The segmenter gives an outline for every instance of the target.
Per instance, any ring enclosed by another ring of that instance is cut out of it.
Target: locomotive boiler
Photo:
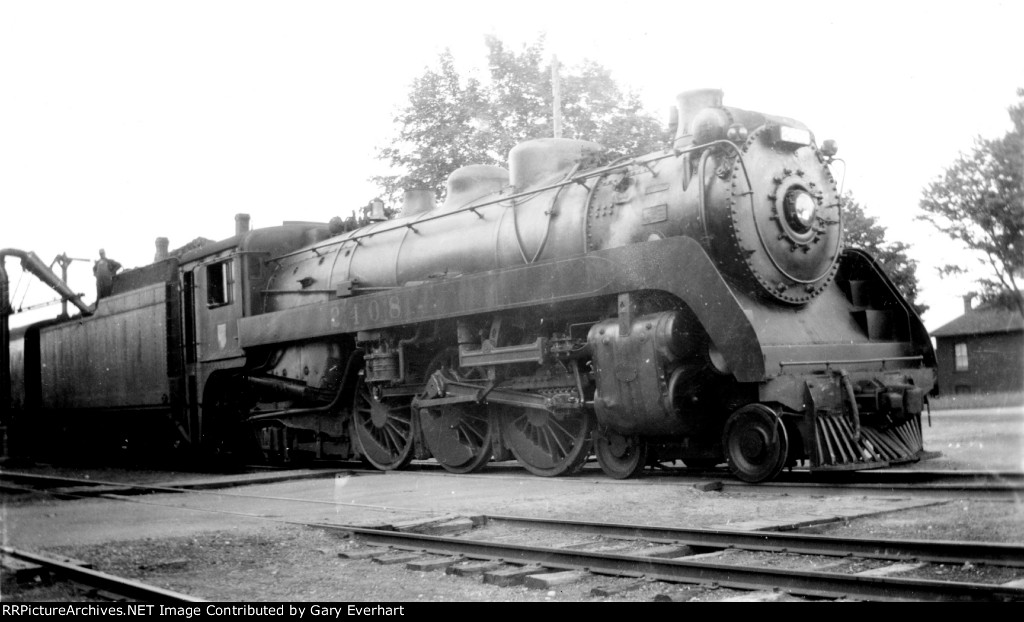
[[[771,479],[785,466],[802,463],[813,470],[864,469],[917,460],[922,455],[921,413],[934,381],[934,353],[920,320],[868,253],[844,247],[840,198],[828,165],[836,149],[795,120],[723,106],[721,91],[701,90],[680,95],[674,135],[664,151],[618,158],[591,141],[547,138],[521,143],[510,152],[508,167],[467,166],[450,174],[443,204],[426,191],[408,192],[399,218],[384,218],[381,202],[371,203],[358,222],[298,223],[251,231],[242,223],[234,237],[161,260],[120,295],[151,286],[167,309],[165,414],[180,442],[210,451],[253,452],[274,461],[313,457],[361,458],[381,469],[399,469],[415,458],[433,458],[450,472],[471,472],[494,460],[514,459],[536,475],[552,476],[575,472],[591,455],[611,477],[631,477],[653,463],[680,460],[693,467],[726,464],[739,479],[755,482]],[[74,329],[57,326],[42,328],[40,338]]]

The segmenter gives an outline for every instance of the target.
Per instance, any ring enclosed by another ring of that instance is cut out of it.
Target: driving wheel
[[[503,416],[502,433],[505,443],[519,462],[528,470],[537,475],[551,477],[576,472],[588,456],[591,448],[591,436],[594,426],[592,417],[584,413],[556,415],[544,410],[524,408],[513,408]]]
[[[492,453],[493,427],[486,406],[468,403],[447,405],[437,408],[424,408],[419,411],[419,418],[425,444],[436,461],[447,471],[455,473],[466,473],[478,471],[490,460]]]
[[[494,439],[496,434],[496,423],[490,415],[487,405],[471,403],[457,403],[434,408],[420,408],[418,415],[424,443],[436,461],[445,469],[454,473],[467,473],[477,471],[485,466],[492,456]],[[472,380],[482,377],[482,372],[476,369],[459,370],[459,357],[457,348],[449,348],[435,356],[428,366],[425,377],[429,385],[431,376],[442,368],[459,379]],[[424,388],[424,394],[429,393],[429,388]]]
[[[414,434],[412,411],[410,407],[411,397],[382,397],[377,391],[360,380],[356,390],[353,411],[352,434],[356,448],[371,465],[381,470],[394,470],[406,467],[413,458]]]

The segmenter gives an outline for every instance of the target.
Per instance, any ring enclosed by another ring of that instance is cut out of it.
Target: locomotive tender
[[[613,478],[633,477],[649,464],[680,459],[691,467],[726,463],[739,479],[768,481],[787,465],[803,463],[813,470],[865,469],[918,460],[923,452],[920,414],[934,382],[935,357],[927,333],[916,314],[868,254],[844,247],[839,193],[829,167],[835,144],[818,147],[810,130],[794,120],[723,106],[720,90],[681,93],[674,140],[664,151],[615,160],[592,141],[547,138],[521,143],[510,152],[509,167],[469,166],[453,171],[441,206],[428,191],[408,191],[400,218],[384,219],[377,201],[359,222],[299,223],[250,231],[243,214],[234,237],[172,256],[116,277],[114,295],[99,301],[94,315],[30,328],[24,335],[15,382],[24,382],[21,403],[31,420],[92,427],[105,423],[162,429],[176,444],[212,452],[258,451],[265,459],[361,458],[380,469],[399,469],[415,458],[433,458],[449,471],[463,473],[512,457],[536,475],[553,476],[575,472],[591,454]]]

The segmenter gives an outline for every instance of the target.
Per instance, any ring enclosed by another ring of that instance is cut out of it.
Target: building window
[[[968,370],[968,358],[967,343],[956,343],[954,347],[955,353],[955,367],[956,371],[964,371]]]
[[[224,261],[207,266],[207,300],[209,306],[216,306],[228,304],[230,301],[231,283],[231,261]]]

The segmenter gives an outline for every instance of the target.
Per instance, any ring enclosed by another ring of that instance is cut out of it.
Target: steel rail
[[[918,497],[988,500],[1024,500],[1024,473],[1017,471],[988,472],[984,471],[925,471],[893,470],[834,472],[813,472],[805,470],[795,470],[781,473],[774,481],[751,484],[735,480],[728,472],[711,469],[687,469],[669,466],[662,466],[648,473],[652,478],[681,477],[705,480],[721,478],[723,489],[732,492],[749,492],[772,493],[782,490],[790,494],[821,494],[825,489],[830,494],[862,494],[883,495],[902,494]]]
[[[723,489],[732,492],[743,492],[801,494],[822,494],[826,492],[830,495],[871,495],[882,496],[903,495],[916,498],[933,498],[938,499],[1010,501],[1024,499],[1024,486],[1017,484],[994,484],[968,485],[952,483],[942,484],[924,484],[844,483],[836,482],[806,483],[773,482],[753,485],[737,481],[722,481]]]
[[[1024,484],[1024,471],[979,471],[910,470],[895,468],[883,470],[873,470],[838,472],[813,472],[806,470],[794,470],[781,473],[777,481],[790,482],[809,482],[862,484],[867,483],[890,484],[908,484],[927,483],[960,484],[970,483],[985,484],[989,483],[1004,484],[1013,483]]]
[[[367,542],[399,549],[441,555],[461,555],[468,558],[495,560],[511,564],[538,565],[553,569],[584,570],[596,574],[645,578],[673,582],[707,584],[746,590],[777,588],[793,594],[830,598],[850,597],[869,600],[892,601],[902,600],[979,602],[1024,600],[1024,588],[972,583],[962,583],[903,578],[870,576],[771,568],[754,568],[680,559],[667,559],[491,542],[335,525],[320,525],[317,527],[345,531]]]
[[[206,602],[205,600],[143,583],[133,580],[105,573],[39,554],[27,552],[3,545],[0,551],[9,556],[34,563],[53,570],[68,580],[105,590],[126,597],[149,602]]]
[[[573,533],[619,537],[644,538],[713,549],[734,549],[842,557],[851,556],[891,561],[912,559],[936,563],[962,563],[966,562],[1024,568],[1024,546],[1001,543],[847,538],[786,532],[707,529],[693,529],[563,520],[553,520],[508,516],[486,515],[478,518],[481,522],[548,530],[567,530]]]
[[[707,469],[690,469],[669,467],[644,473],[652,479],[677,478],[707,480],[721,480],[723,484],[752,489],[788,488],[796,486],[831,488],[913,490],[923,489],[946,490],[982,490],[989,489],[995,492],[1013,492],[1024,493],[1024,473],[958,474],[954,472],[947,474],[920,473],[909,472],[891,473],[887,476],[870,476],[862,478],[831,473],[827,474],[807,472],[780,473],[775,481],[750,484],[733,479],[732,474],[723,470]]]
[[[596,475],[609,485],[666,484],[666,478],[681,478],[680,486],[689,481],[704,481],[710,478],[721,480],[724,489],[733,492],[751,492],[775,494],[781,489],[790,494],[798,493],[822,494],[825,489],[832,495],[851,494],[902,494],[949,499],[1007,500],[1024,499],[1024,472],[869,471],[834,473],[814,473],[798,470],[782,473],[777,481],[751,484],[732,479],[729,473],[707,469],[687,469],[668,466],[648,472],[642,480],[612,480],[603,475]],[[63,485],[96,488],[96,494],[118,492],[107,488],[122,488],[122,494],[153,492],[183,492],[200,489],[215,489],[243,485],[250,482],[233,480],[204,483],[194,482],[173,487],[157,485],[131,484],[57,476],[38,475],[5,470],[0,472],[0,484],[5,481],[30,484],[43,484],[42,490]],[[503,477],[509,469],[520,474],[520,467],[490,467],[490,472],[461,475],[433,471],[435,463],[418,464],[420,476],[428,474],[445,477]],[[297,474],[284,473],[279,476],[261,478],[260,483],[329,476],[341,467],[333,466]],[[380,474],[377,470],[345,465],[344,472]],[[86,490],[75,490],[76,495],[89,495]],[[267,468],[268,473],[283,469]],[[585,469],[583,476],[591,475]]]
[[[88,496],[91,489],[95,489],[95,495],[107,494],[181,493],[237,487],[255,484],[263,484],[322,478],[344,474],[357,474],[361,473],[376,474],[382,473],[372,469],[363,470],[358,468],[340,469],[330,468],[321,470],[313,470],[305,469],[299,472],[283,473],[279,475],[264,475],[255,480],[244,480],[245,474],[218,474],[213,480],[205,482],[200,481],[184,482],[172,486],[157,484],[138,484],[60,476],[30,474],[8,471],[0,471],[0,487],[4,481],[31,485],[36,485],[39,492],[61,495]]]

